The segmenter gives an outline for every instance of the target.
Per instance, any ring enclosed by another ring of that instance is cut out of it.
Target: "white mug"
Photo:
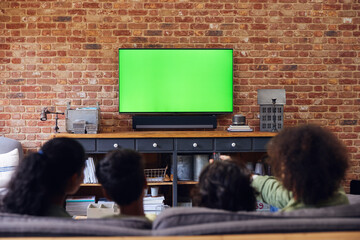
[[[260,162],[256,163],[255,168],[255,169],[254,173],[260,175],[264,175],[264,167],[263,163]]]
[[[246,163],[246,167],[252,174],[254,171],[254,166],[252,162],[248,162]]]
[[[158,196],[158,193],[159,187],[155,186],[156,187],[151,187],[151,196],[154,197]]]

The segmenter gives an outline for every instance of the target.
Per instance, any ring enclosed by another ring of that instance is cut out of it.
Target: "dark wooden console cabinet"
[[[172,154],[172,163],[174,175],[172,200],[173,206],[177,206],[177,189],[178,185],[177,178],[177,155],[185,153],[214,153],[212,152],[223,153],[250,152],[266,152],[266,143],[276,134],[268,132],[235,132],[213,131],[146,131],[142,132],[137,132],[104,133],[98,134],[54,134],[53,137],[69,137],[77,139],[84,147],[88,154],[98,154],[105,153],[119,147],[133,149],[143,153],[167,153]]]

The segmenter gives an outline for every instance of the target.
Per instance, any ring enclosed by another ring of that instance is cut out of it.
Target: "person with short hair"
[[[4,197],[3,202],[2,211],[12,213],[41,216],[71,217],[64,209],[64,204],[66,195],[73,194],[79,189],[80,185],[83,181],[84,176],[83,172],[85,164],[85,153],[81,144],[74,139],[66,138],[54,138],[45,143],[38,152],[32,153],[23,159],[19,164],[8,186],[8,191]]]
[[[230,159],[229,161],[215,161],[204,168],[201,173],[199,178],[199,182],[193,197],[194,205],[202,207],[232,211],[254,211],[256,208],[256,192],[252,186],[251,188],[251,179],[249,171],[245,167],[239,165]]]
[[[120,150],[115,150],[107,154],[104,159],[100,161],[96,168],[96,175],[104,190],[105,196],[110,200],[112,200],[119,205],[120,211],[120,217],[133,216],[138,216],[145,217],[144,212],[143,203],[144,191],[147,187],[146,177],[144,171],[144,165],[142,157],[138,152],[128,149],[122,149]]]
[[[314,125],[303,125],[296,127],[282,129],[280,133],[271,140],[268,146],[269,163],[271,166],[275,177],[265,176],[255,176],[252,185],[260,192],[259,196],[260,200],[273,206],[280,208],[284,211],[289,211],[304,208],[315,208],[346,204],[350,203],[341,185],[341,183],[345,176],[346,171],[349,165],[348,160],[348,156],[345,145],[331,132],[327,129]]]

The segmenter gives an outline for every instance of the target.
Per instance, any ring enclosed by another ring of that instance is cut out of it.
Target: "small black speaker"
[[[350,194],[360,195],[360,180],[351,180],[350,185]]]
[[[187,116],[186,115],[182,116],[139,116],[135,115],[133,118],[133,129],[193,129],[198,128],[215,129],[217,126],[217,120],[215,115],[211,115]]]
[[[233,120],[232,126],[233,125],[245,125],[246,121],[246,117],[241,114],[237,115],[234,115],[232,120]]]

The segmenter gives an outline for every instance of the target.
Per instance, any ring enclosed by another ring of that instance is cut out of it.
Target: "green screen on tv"
[[[233,49],[119,49],[119,113],[227,113],[233,111]]]

